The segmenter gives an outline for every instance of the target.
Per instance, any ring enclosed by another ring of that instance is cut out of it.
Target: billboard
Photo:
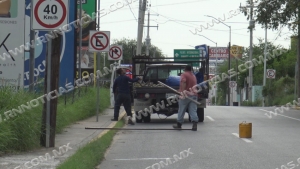
[[[75,65],[74,67],[75,61],[76,46],[75,39],[75,30],[72,26],[72,30],[64,33],[62,37],[62,41],[60,59],[60,79],[59,86],[64,86],[66,81],[73,83],[75,72]],[[46,53],[47,43],[42,43],[42,45],[37,42],[35,46],[35,62],[34,77],[34,81],[42,82],[45,75],[46,57]],[[31,0],[26,0],[25,17],[25,43],[30,41],[30,34]],[[24,80],[25,88],[29,88],[29,62],[30,54],[28,50],[25,54],[25,65]],[[76,5],[74,1],[70,1],[70,9],[68,9],[69,15],[69,21],[71,22],[75,20],[75,9]],[[41,31],[35,30],[35,38],[43,36],[48,32],[44,31]]]
[[[1,2],[0,11],[0,56],[0,88],[6,86],[11,88],[16,91],[24,86],[24,80],[23,82],[24,74],[24,53],[20,51],[20,46],[24,44],[24,16],[25,2],[17,0],[7,0]],[[11,50],[14,52],[9,52]],[[17,52],[16,47],[18,50]]]
[[[209,52],[210,59],[213,60],[217,58],[219,60],[223,60],[228,59],[229,53],[229,51],[227,47],[210,47]]]
[[[231,51],[230,49],[231,55],[231,57],[233,57],[241,59],[242,57],[242,55],[244,51],[244,47],[242,46],[233,45],[232,47],[231,45]]]
[[[76,74],[75,78],[79,78],[78,71],[79,65],[80,63],[81,71],[81,77],[83,77],[90,74],[90,73],[94,73],[94,62],[96,62],[94,59],[94,53],[88,51],[89,45],[89,34],[90,30],[96,30],[96,22],[94,13],[96,13],[96,9],[97,3],[96,5],[96,0],[82,0],[82,17],[84,17],[88,16],[92,18],[92,22],[88,22],[82,25],[82,49],[79,49],[80,44],[79,33],[79,28],[76,30],[77,34],[77,49]],[[79,18],[80,7],[79,4],[80,0],[77,0],[77,10],[78,8],[77,14],[77,18]],[[81,59],[79,62],[79,50],[81,50]]]

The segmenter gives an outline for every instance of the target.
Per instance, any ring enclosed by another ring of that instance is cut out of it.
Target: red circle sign
[[[111,47],[109,54],[112,59],[119,59],[122,55],[122,51],[118,46],[115,46]],[[115,49],[117,49],[121,52],[119,54],[115,53],[114,50]],[[117,55],[117,58],[115,58],[113,57],[114,53]]]
[[[109,44],[109,40],[108,36],[104,33],[103,32],[99,32],[97,33],[96,33],[93,35],[92,36],[90,39],[91,39],[90,42],[91,46],[96,50],[101,50],[105,49],[108,45]],[[97,35],[100,34],[104,35],[104,36],[106,39],[107,42],[104,46],[101,41],[102,40],[100,40],[95,36]],[[96,45],[93,44],[93,38],[95,38],[97,42],[98,42],[104,47],[97,48]]]
[[[67,17],[66,7],[62,1],[63,0],[56,0],[56,2],[58,2],[61,6],[63,10],[63,14],[62,17],[57,23],[53,24],[47,24],[40,20],[42,19],[39,18],[38,11],[38,10],[40,6],[43,2],[46,2],[46,0],[39,0],[36,5],[34,9],[34,15],[36,19],[37,22],[42,26],[46,28],[53,28],[57,27],[63,23],[65,19],[66,15]]]
[[[272,70],[268,70],[267,72],[267,76],[270,78],[274,78],[275,76],[275,71],[271,69]]]

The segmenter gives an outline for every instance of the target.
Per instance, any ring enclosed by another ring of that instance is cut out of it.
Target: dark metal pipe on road
[[[155,128],[157,129],[153,128],[147,128],[143,129],[139,128],[131,128],[133,129],[129,128],[105,128],[91,127],[85,127],[85,129],[100,129],[107,130],[105,129],[114,130],[192,130],[190,129],[176,129],[162,128]]]

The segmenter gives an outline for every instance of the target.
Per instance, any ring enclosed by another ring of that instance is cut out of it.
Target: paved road
[[[284,169],[280,167],[292,161],[296,164],[295,168],[300,168],[300,153],[300,110],[290,110],[276,116],[269,118],[264,114],[269,110],[274,110],[274,108],[228,107],[211,106],[204,110],[206,111],[204,123],[198,123],[198,132],[188,131],[172,131],[168,130],[162,131],[138,131],[131,130],[121,131],[117,134],[111,147],[107,153],[104,161],[98,166],[102,169],[153,169],[165,168],[176,169],[263,169]],[[176,115],[170,117],[165,120],[158,119],[157,115],[153,115],[151,124],[139,123],[134,126],[126,126],[126,128],[171,128],[171,126],[176,120]],[[238,138],[239,128],[239,123],[243,121],[252,122],[252,139],[242,139]],[[188,117],[186,116],[186,122],[182,128],[191,128],[192,124],[188,122]],[[173,158],[175,154],[180,158],[180,151],[184,155],[182,159],[177,161]],[[169,164],[166,158],[172,158]],[[292,165],[286,168],[291,168]],[[155,164],[161,162],[161,164]]]

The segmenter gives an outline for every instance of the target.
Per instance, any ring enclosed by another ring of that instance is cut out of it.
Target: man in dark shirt
[[[113,94],[114,92],[116,97],[115,101],[114,114],[114,118],[110,120],[114,121],[118,121],[120,107],[122,102],[128,117],[128,124],[134,124],[132,120],[131,103],[131,99],[130,90],[128,82],[137,82],[140,80],[139,78],[131,79],[127,76],[126,75],[125,76],[126,72],[125,70],[120,68],[116,71],[120,76],[115,79],[113,86]]]
[[[204,80],[204,73],[203,68],[200,68],[198,73],[195,75],[197,80],[197,84],[199,84],[203,82]]]

